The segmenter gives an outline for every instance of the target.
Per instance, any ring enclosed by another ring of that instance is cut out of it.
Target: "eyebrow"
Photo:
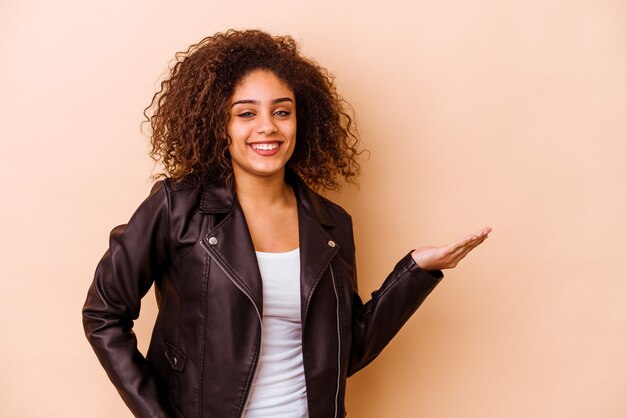
[[[231,105],[231,109],[234,106],[238,104],[253,104],[258,105],[260,102],[256,100],[246,99],[242,100],[239,100],[235,102]],[[273,99],[270,104],[275,104],[283,102],[290,102],[294,103],[292,99],[288,97],[283,97],[281,98]]]

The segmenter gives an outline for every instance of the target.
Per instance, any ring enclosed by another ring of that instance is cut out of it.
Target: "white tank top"
[[[246,418],[308,418],[305,380],[303,366],[300,291],[300,259],[299,248],[288,252],[276,253],[256,252],[263,285],[263,300],[262,337],[259,363],[244,416]]]

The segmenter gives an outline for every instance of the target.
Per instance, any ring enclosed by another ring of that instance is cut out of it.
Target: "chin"
[[[251,165],[247,166],[240,166],[233,171],[238,172],[245,173],[249,175],[260,177],[271,177],[278,174],[283,174],[286,167],[286,165],[271,166],[267,165]]]

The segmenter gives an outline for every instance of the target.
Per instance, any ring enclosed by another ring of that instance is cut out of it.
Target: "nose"
[[[278,129],[276,124],[271,113],[263,112],[258,119],[258,124],[256,130],[258,134],[265,135],[271,135],[276,132]]]

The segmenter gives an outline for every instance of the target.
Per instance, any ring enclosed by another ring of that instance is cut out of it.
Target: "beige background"
[[[0,86],[2,215],[0,317],[0,417],[130,417],[83,336],[80,311],[95,265],[106,248],[109,229],[125,221],[149,191],[152,167],[138,123],[173,53],[213,32],[230,28],[257,27],[277,33],[292,33],[306,52],[335,72],[340,90],[356,109],[364,146],[372,152],[364,164],[361,190],[348,189],[332,197],[354,214],[362,296],[367,299],[399,257],[415,246],[444,243],[489,224],[494,228],[491,238],[455,270],[447,271],[446,278],[376,362],[349,380],[347,407],[350,418],[626,417],[626,167],[626,2],[622,0],[500,0],[386,1],[368,5],[362,1],[117,1],[0,1]],[[151,297],[136,330],[145,349],[155,307]]]

